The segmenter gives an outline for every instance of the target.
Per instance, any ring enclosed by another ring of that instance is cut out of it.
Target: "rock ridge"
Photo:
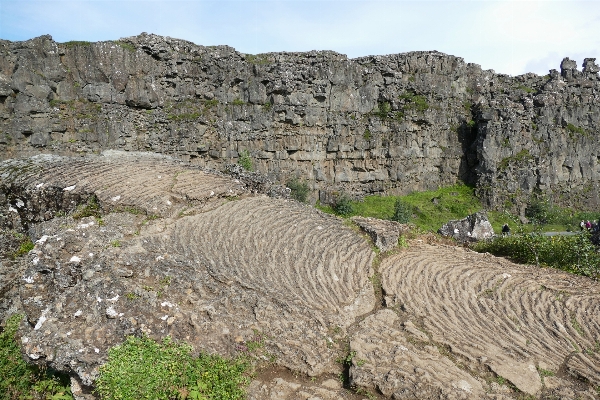
[[[344,191],[357,196],[373,193],[400,194],[454,184],[459,180],[474,185],[487,207],[521,212],[532,196],[543,193],[558,204],[591,209],[599,204],[597,186],[600,170],[596,141],[600,116],[600,80],[595,59],[586,57],[579,71],[576,62],[567,58],[546,76],[527,74],[514,77],[493,72],[459,58],[432,50],[350,59],[334,51],[287,52],[252,55],[240,53],[228,46],[203,46],[182,40],[145,33],[116,41],[57,43],[48,35],[21,42],[0,41],[0,158],[9,158],[44,153],[67,155],[100,152],[107,149],[159,152],[204,167],[222,170],[248,152],[256,169],[281,184],[294,177],[308,181],[315,196],[327,201],[332,193]]]

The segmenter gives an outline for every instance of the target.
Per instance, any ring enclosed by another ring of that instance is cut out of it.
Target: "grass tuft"
[[[168,337],[159,343],[145,336],[140,338],[130,336],[123,344],[110,349],[108,362],[100,368],[99,376],[96,382],[96,392],[103,400],[138,399],[154,399],[158,400],[177,399],[223,399],[240,400],[245,398],[244,388],[250,381],[245,373],[249,365],[241,360],[228,360],[216,355],[200,354],[198,358],[191,355],[192,347],[186,344],[176,342]]]

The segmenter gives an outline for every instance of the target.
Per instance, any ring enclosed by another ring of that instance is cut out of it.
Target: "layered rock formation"
[[[545,77],[529,74],[513,77],[482,70],[478,65],[466,63],[461,58],[436,52],[419,52],[352,59],[333,52],[242,54],[227,46],[203,47],[186,41],[145,34],[117,41],[56,43],[48,35],[23,42],[0,41],[0,157],[5,158],[43,153],[78,154],[113,149],[160,152],[202,166],[221,169],[247,152],[256,169],[281,182],[293,177],[306,180],[325,202],[332,193],[405,193],[415,190],[431,189],[461,180],[475,185],[487,206],[521,211],[532,195],[542,192],[560,204],[590,208],[598,204],[597,184],[600,170],[596,141],[600,111],[600,80],[594,59],[584,59],[582,72],[568,57]]]
[[[0,162],[0,227],[26,230],[35,244],[29,253],[10,261],[7,248],[15,246],[7,229],[0,229],[0,322],[13,313],[25,314],[17,335],[25,359],[69,374],[77,399],[95,399],[91,391],[100,366],[107,361],[107,351],[130,335],[146,335],[158,340],[169,336],[191,344],[195,350],[230,356],[247,355],[261,367],[248,388],[248,399],[355,399],[374,398],[399,399],[518,399],[525,393],[536,398],[593,399],[600,384],[600,285],[589,278],[518,264],[458,247],[426,244],[423,236],[377,256],[372,246],[378,243],[389,248],[403,227],[371,219],[356,220],[373,239],[338,218],[292,200],[264,196],[240,180],[200,169],[168,157],[140,153],[109,151],[100,156],[68,157],[45,155]]]

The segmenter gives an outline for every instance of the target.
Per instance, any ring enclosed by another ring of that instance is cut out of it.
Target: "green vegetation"
[[[429,107],[426,97],[422,95],[418,95],[412,92],[405,92],[398,97],[402,103],[401,109],[395,114],[395,119],[399,121],[403,120],[407,112],[415,111],[418,112],[425,112]]]
[[[28,236],[26,240],[21,243],[18,250],[14,253],[14,258],[16,258],[25,255],[34,248],[34,244]]]
[[[253,162],[249,152],[247,149],[240,151],[238,163],[241,167],[248,171],[252,171],[253,169]]]
[[[333,206],[333,209],[336,214],[347,217],[353,215],[354,212],[353,203],[349,196],[345,193],[341,193],[337,198]]]
[[[552,267],[595,278],[600,277],[600,255],[591,241],[587,232],[572,236],[545,236],[538,232],[532,233],[521,233],[509,236],[497,237],[491,240],[479,242],[473,245],[473,249],[480,252],[488,252],[497,256],[504,256],[518,262]]]
[[[92,216],[96,218],[101,218],[101,209],[96,196],[91,196],[85,204],[79,206],[73,214],[73,218],[77,220],[83,218]]]
[[[499,233],[503,224],[508,223],[512,230],[513,235],[476,243],[472,247],[477,251],[510,258],[516,262],[526,263],[557,268],[570,272],[595,278],[600,278],[600,255],[590,240],[589,233],[585,232],[579,235],[567,236],[546,236],[541,233],[543,229],[547,231],[579,230],[579,221],[599,219],[600,214],[585,212],[574,212],[570,209],[551,206],[547,201],[533,198],[526,210],[526,214],[533,223],[522,225],[517,217],[508,213],[491,211],[487,213],[490,222],[495,231]],[[449,220],[460,219],[483,209],[482,205],[475,195],[474,188],[462,183],[432,191],[416,192],[403,196],[367,196],[361,201],[353,201],[345,194],[340,195],[334,206],[316,206],[323,211],[336,214],[343,217],[360,216],[394,220],[403,223],[414,223],[419,230],[436,231]]]
[[[463,102],[463,107],[466,112],[470,114],[471,113],[472,103],[468,101],[464,101],[466,102]]]
[[[366,128],[363,134],[363,138],[366,140],[370,140],[372,138],[372,134],[368,128]]]
[[[412,207],[400,199],[396,199],[394,206],[394,213],[390,220],[405,224],[409,222],[412,216]]]
[[[400,95],[399,99],[404,101],[403,109],[406,111],[410,110],[414,110],[420,112],[426,111],[429,107],[426,97],[422,95],[418,95],[411,92],[407,92]]]
[[[529,87],[523,85],[519,85],[518,84],[517,89],[525,91],[527,93],[534,93],[535,91],[535,90]]]
[[[580,229],[579,224],[581,220],[589,220],[591,221],[600,219],[600,212],[576,212],[569,208],[563,208],[555,206],[549,201],[542,197],[536,197],[531,199],[525,211],[525,215],[533,224],[540,225],[544,227],[556,227],[568,231],[576,231]]]
[[[167,114],[167,118],[172,121],[192,121],[207,115],[210,109],[218,105],[219,101],[215,99],[210,100],[204,100],[200,101],[194,100],[187,100],[175,103],[170,103],[165,105],[164,109]]]
[[[256,54],[258,55],[246,54],[245,58],[247,62],[253,65],[267,65],[271,63],[271,60],[269,60],[266,54]]]
[[[309,192],[310,194],[310,189],[307,183],[296,178],[288,181],[286,185],[291,191],[291,197],[296,200],[300,202],[306,202],[308,198]]]
[[[246,104],[244,101],[238,98],[237,98],[233,100],[232,104],[238,106],[242,106]]]
[[[383,219],[392,219],[396,217],[403,217],[410,214],[409,221],[424,230],[437,231],[442,225],[450,220],[463,218],[470,214],[481,210],[482,206],[474,194],[474,188],[462,184],[438,189],[434,191],[414,192],[405,196],[367,196],[361,201],[355,201],[345,200],[352,211],[344,214],[337,211],[335,207],[319,207],[323,211],[346,216],[358,215]],[[398,208],[398,215],[396,215],[396,205],[400,201]]]
[[[516,154],[512,156],[502,159],[498,165],[498,170],[502,171],[506,169],[509,165],[522,164],[528,161],[533,159],[533,157],[530,153],[528,149],[522,149]]]
[[[373,111],[373,114],[380,118],[381,120],[385,120],[388,119],[388,115],[391,110],[391,106],[389,102],[385,101],[386,102],[379,102],[377,106]]]
[[[70,41],[63,43],[67,48],[77,47],[79,46],[83,46],[87,47],[91,45],[91,42],[87,41]]]
[[[271,110],[272,106],[273,105],[269,102],[268,102],[264,104],[263,105],[262,107],[263,111],[268,112]]]
[[[135,52],[136,50],[135,46],[132,44],[127,42],[119,41],[115,41],[114,43],[122,48],[131,52]]]
[[[245,398],[244,387],[250,382],[245,373],[248,368],[248,363],[242,360],[228,360],[215,355],[200,354],[197,358],[191,356],[191,346],[173,341],[168,337],[161,342],[157,342],[147,337],[128,337],[124,343],[109,350],[109,361],[100,368],[99,376],[96,382],[96,392],[104,400],[147,399],[189,399],[200,400],[217,399],[240,400]]]
[[[568,131],[571,138],[573,138],[576,134],[585,135],[586,135],[586,131],[582,128],[574,125],[570,123],[568,123],[566,127]]]
[[[21,320],[23,316],[19,314],[15,314],[7,319],[4,329],[0,334],[0,400],[42,399],[57,400],[66,400],[73,399],[70,391],[69,378],[65,376],[61,376],[49,370],[43,370],[36,366],[25,363],[22,357],[19,345],[15,337]]]

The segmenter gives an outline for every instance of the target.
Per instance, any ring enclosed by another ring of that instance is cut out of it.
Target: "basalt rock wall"
[[[595,59],[585,59],[581,70],[568,58],[547,76],[528,74],[515,77],[497,74],[457,57],[433,51],[349,59],[344,55],[329,51],[244,55],[227,46],[207,47],[172,38],[145,34],[116,41],[55,43],[49,35],[22,42],[0,41],[0,159],[44,153],[72,155],[112,149],[161,152],[208,168],[223,169],[225,165],[249,156],[255,169],[282,183],[294,177],[307,181],[324,202],[343,190],[357,195],[371,193],[404,193],[463,182],[475,185],[488,207],[521,210],[530,198],[540,193],[562,204],[590,208],[600,203],[597,193],[600,166],[597,136],[600,117],[600,80]]]

